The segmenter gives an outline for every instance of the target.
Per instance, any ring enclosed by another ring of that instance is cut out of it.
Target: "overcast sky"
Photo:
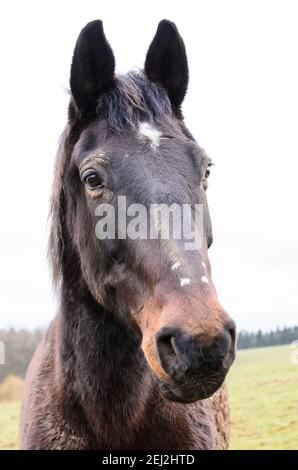
[[[55,312],[55,304],[46,257],[48,207],[57,142],[66,120],[68,78],[71,58],[77,35],[87,22],[98,18],[103,20],[106,34],[114,50],[118,71],[124,72],[143,65],[145,55],[160,19],[166,18],[176,22],[187,49],[190,72],[190,87],[183,107],[187,125],[216,165],[212,171],[208,193],[214,233],[214,244],[210,251],[214,282],[221,302],[237,322],[239,329],[271,328],[298,323],[298,229],[297,212],[298,188],[298,52],[297,1],[192,1],[123,1],[45,2],[27,1],[2,2],[0,31],[1,73],[0,77],[1,163],[0,326],[31,327],[47,324]]]

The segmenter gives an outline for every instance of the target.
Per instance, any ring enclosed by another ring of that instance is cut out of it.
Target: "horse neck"
[[[67,376],[64,381],[64,385],[68,390],[68,395],[73,397],[75,389],[77,395],[75,399],[80,402],[94,433],[101,432],[112,433],[114,439],[118,429],[125,429],[128,423],[135,427],[141,422],[149,403],[149,399],[152,394],[153,384],[150,372],[141,349],[139,336],[123,322],[119,320],[116,313],[108,312],[96,302],[89,292],[82,293],[79,289],[68,288],[64,283],[61,291],[60,359],[64,372]]]

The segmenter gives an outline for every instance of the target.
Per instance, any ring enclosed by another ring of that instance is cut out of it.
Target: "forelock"
[[[98,101],[96,110],[98,115],[102,116],[106,119],[108,126],[111,130],[119,130],[128,127],[136,129],[140,121],[153,121],[172,116],[172,109],[170,101],[165,90],[146,78],[143,72],[131,72],[125,75],[121,75],[116,78],[112,87],[102,94]]]

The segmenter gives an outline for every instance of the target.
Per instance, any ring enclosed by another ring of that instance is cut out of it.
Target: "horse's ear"
[[[71,68],[70,84],[71,92],[81,116],[87,115],[95,112],[97,101],[100,96],[111,83],[114,77],[115,63],[113,52],[104,34],[102,21],[97,20],[87,24],[78,37],[73,56]]]
[[[156,34],[148,50],[145,62],[145,73],[149,79],[162,85],[167,91],[171,102],[174,109],[178,110],[185,96],[188,84],[188,69],[187,58],[184,43],[179,33],[175,24],[167,20],[162,20],[159,24]]]

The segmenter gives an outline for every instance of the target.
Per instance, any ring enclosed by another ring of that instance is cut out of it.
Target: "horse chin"
[[[195,384],[185,384],[181,385],[171,381],[159,381],[158,383],[160,391],[164,398],[170,401],[186,404],[194,403],[200,400],[206,399],[210,397],[220,388],[224,381],[224,378],[210,384],[206,383]]]

